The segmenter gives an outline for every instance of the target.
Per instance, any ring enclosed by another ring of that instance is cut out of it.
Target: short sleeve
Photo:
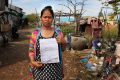
[[[34,33],[33,31],[30,38],[29,49],[29,56],[35,56],[35,48],[36,44],[35,46],[36,42],[36,37],[38,33],[38,31],[34,31]]]

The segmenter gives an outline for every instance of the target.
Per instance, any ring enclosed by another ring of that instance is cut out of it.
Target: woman
[[[62,80],[62,63],[61,56],[62,58],[61,53],[61,49],[63,49],[63,46],[65,50],[65,43],[66,43],[61,31],[57,29],[56,29],[51,26],[54,18],[54,14],[51,6],[46,6],[41,12],[40,21],[41,19],[42,27],[41,26],[40,30],[35,30],[32,34],[30,42],[29,54],[30,62],[32,66],[32,73],[35,80]],[[55,38],[58,44],[59,56],[60,62],[58,63],[51,63],[45,64],[41,62],[41,57],[40,46],[41,48],[40,43],[40,39],[48,39],[51,38]]]

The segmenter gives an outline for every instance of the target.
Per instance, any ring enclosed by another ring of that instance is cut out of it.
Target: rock
[[[86,48],[87,48],[87,39],[83,36],[78,37],[74,36],[71,36],[71,47],[75,50],[82,50]]]

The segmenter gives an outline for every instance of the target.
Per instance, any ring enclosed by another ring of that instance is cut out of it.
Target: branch
[[[84,6],[85,0],[83,0],[82,5],[80,12],[80,16],[82,16]]]
[[[83,14],[88,10],[85,10],[81,13]]]
[[[82,2],[78,2],[77,1],[76,6],[81,5],[86,5],[83,3],[86,3],[84,2],[88,0],[83,0]]]
[[[76,5],[70,0],[66,0],[73,6]]]
[[[110,1],[107,3],[112,4],[119,2],[120,2],[120,0],[116,0],[114,1]]]
[[[82,2],[79,2],[75,4],[77,6],[82,4]]]
[[[73,13],[74,13],[69,6],[67,6],[63,4],[58,4],[66,7]]]

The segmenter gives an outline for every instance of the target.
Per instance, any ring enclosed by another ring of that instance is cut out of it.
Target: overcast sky
[[[68,11],[70,10],[65,7],[58,4],[64,4],[68,5],[66,1],[67,0],[12,0],[12,5],[14,5],[22,8],[25,13],[27,14],[36,12],[35,7],[37,9],[37,13],[40,13],[41,9],[43,9],[45,6],[50,5],[53,7],[54,12],[56,12],[60,10],[62,10],[64,12],[70,12]],[[84,16],[98,16],[98,14],[102,5],[101,6],[101,2],[97,0],[88,0],[84,3],[86,4],[84,8],[85,10]],[[10,5],[11,4],[11,0],[9,0]],[[76,1],[80,1],[82,0],[78,0]]]

